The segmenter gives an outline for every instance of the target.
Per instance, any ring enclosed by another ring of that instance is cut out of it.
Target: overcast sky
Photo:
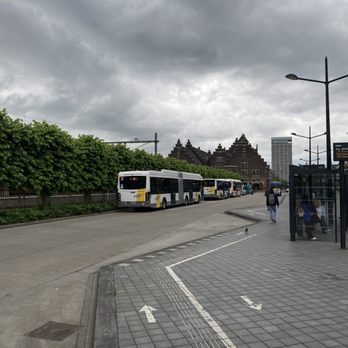
[[[348,74],[348,1],[344,0],[149,0],[0,0],[0,107],[5,108],[13,118],[21,118],[26,122],[33,120],[44,120],[56,124],[74,136],[81,134],[92,134],[107,141],[142,139],[153,139],[156,131],[159,139],[158,151],[167,157],[179,137],[184,145],[189,138],[193,145],[207,151],[214,151],[220,142],[227,149],[243,132],[253,147],[258,146],[260,155],[271,165],[271,136],[290,136],[291,131],[308,137],[308,127],[312,126],[312,136],[325,132],[325,92],[323,84],[285,79],[285,74],[294,73],[301,77],[323,80],[325,55],[329,61],[329,80]],[[332,142],[348,141],[348,78],[330,84],[330,99]],[[308,140],[293,136],[293,162],[298,165],[300,158],[308,159]],[[325,136],[312,140],[313,150],[325,151]],[[152,143],[141,148],[150,152],[155,151]],[[327,157],[323,153],[321,158],[324,163]]]

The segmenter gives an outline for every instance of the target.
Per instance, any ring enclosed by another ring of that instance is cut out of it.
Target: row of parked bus
[[[232,179],[205,179],[199,174],[166,170],[159,171],[134,171],[120,172],[118,175],[118,203],[119,207],[136,207],[159,208],[164,209],[169,206],[184,205],[195,203],[199,203],[202,199],[211,198],[222,199],[232,197],[238,197],[242,195],[242,184],[240,180]]]

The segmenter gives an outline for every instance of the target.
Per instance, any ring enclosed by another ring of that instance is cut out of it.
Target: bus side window
[[[150,181],[150,192],[154,194],[156,193],[156,178],[152,178],[151,176]]]
[[[161,178],[150,178],[150,190],[152,194],[158,194],[162,192],[163,190],[163,179]]]
[[[169,178],[164,178],[163,181],[163,193],[171,193],[171,179]]]
[[[175,193],[176,193],[180,192],[178,190],[178,179],[170,179],[171,181],[171,191]]]

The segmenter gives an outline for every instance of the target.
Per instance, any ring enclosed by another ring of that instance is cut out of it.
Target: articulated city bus
[[[230,181],[230,185],[229,192],[230,197],[240,197],[242,194],[242,185],[241,180],[235,179],[227,179]]]
[[[228,198],[230,195],[230,188],[231,184],[230,180],[233,180],[231,179],[204,179],[204,198],[210,198],[221,199]]]
[[[203,179],[201,175],[193,173],[180,172],[167,170],[159,171],[127,171],[118,173],[118,207],[139,207],[160,208],[164,209],[169,206],[174,206],[183,204],[187,205],[191,203],[199,203],[203,197],[202,193],[203,189]]]

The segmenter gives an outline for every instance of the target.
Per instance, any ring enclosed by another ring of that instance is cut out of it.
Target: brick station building
[[[206,152],[198,148],[193,147],[189,139],[184,147],[179,138],[177,143],[169,155],[171,157],[182,160],[185,160],[190,163],[197,164],[206,165],[221,169],[230,170],[238,173],[241,175],[243,183],[252,183],[255,190],[267,188],[270,172],[269,166],[267,164],[258,152],[257,148],[253,148],[243,133],[240,139],[236,138],[233,144],[228,149],[222,148],[221,143],[212,154],[210,151]]]

